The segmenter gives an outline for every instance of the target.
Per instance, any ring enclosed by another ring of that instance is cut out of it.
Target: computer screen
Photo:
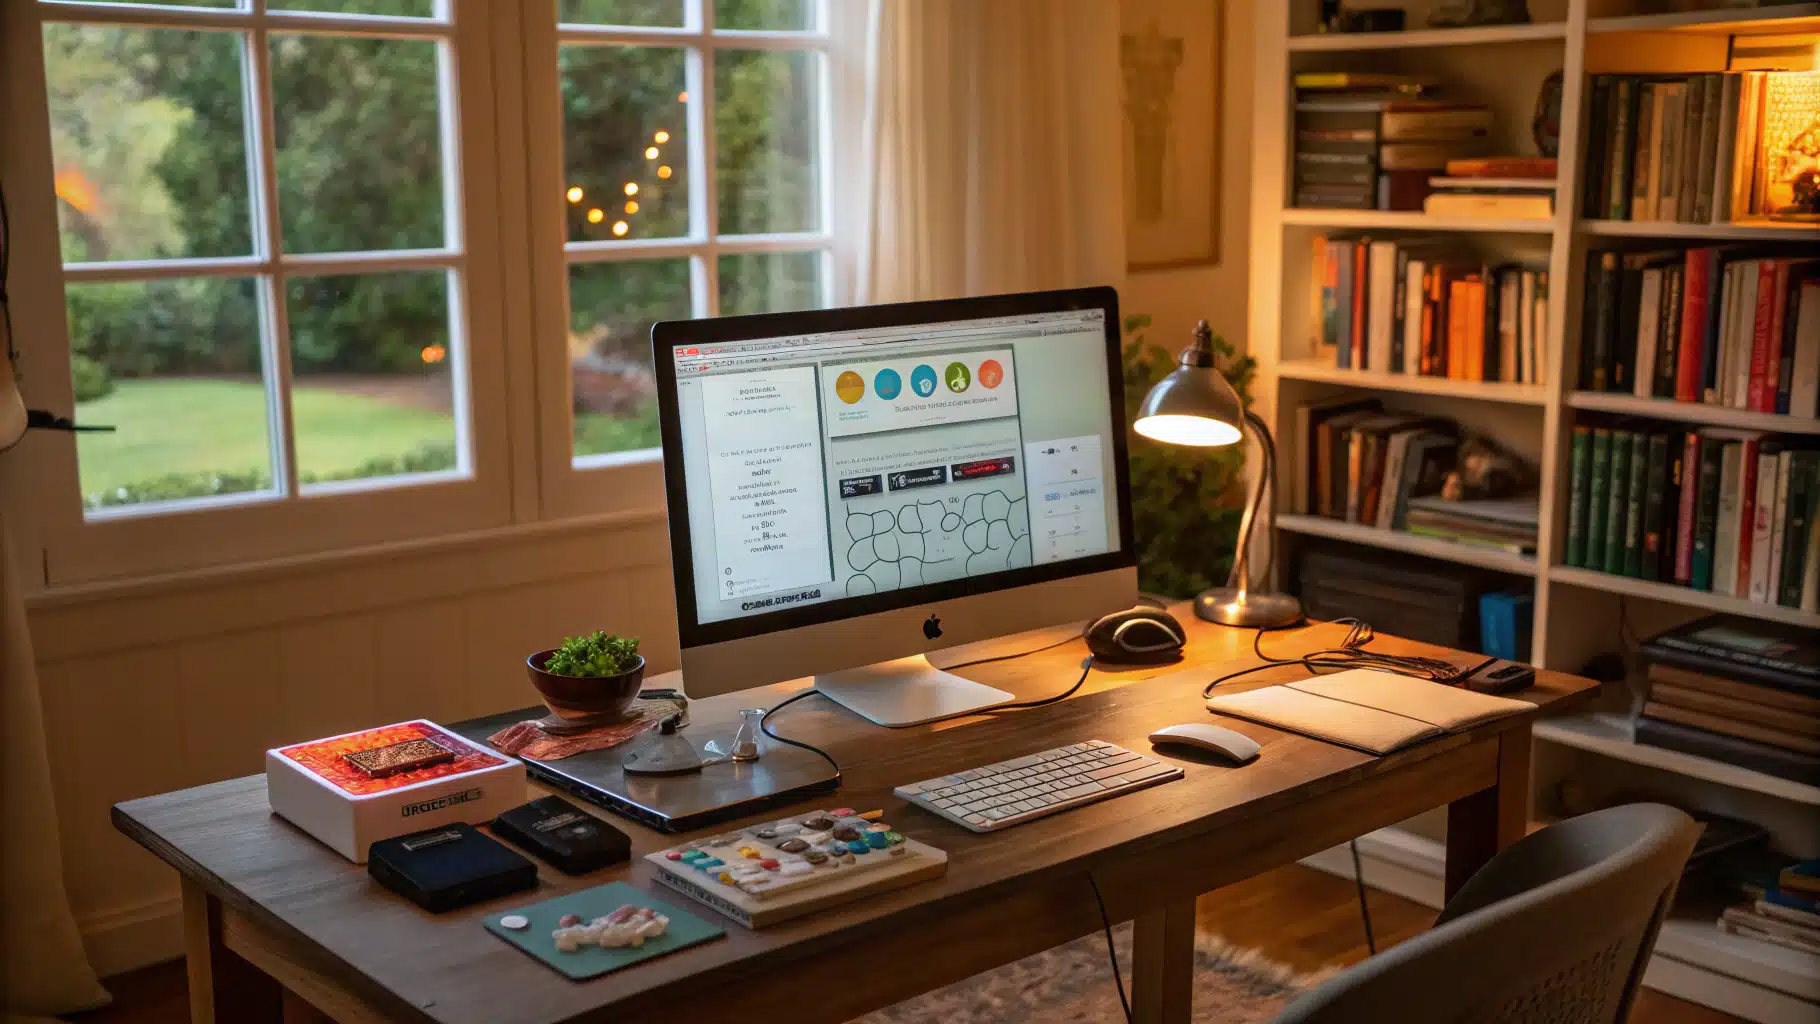
[[[687,573],[679,562],[679,599],[691,602],[696,624],[730,623],[794,609],[848,602],[815,620],[931,596],[1011,586],[1089,570],[1122,548],[1118,460],[1123,456],[1114,334],[1109,334],[1106,309],[1087,308],[834,331],[659,345],[656,358],[671,360],[675,439],[684,501],[677,505],[673,475],[671,514],[686,516]]]

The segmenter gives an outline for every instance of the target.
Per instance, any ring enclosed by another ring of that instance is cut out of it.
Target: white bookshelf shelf
[[[1294,533],[1340,540],[1519,575],[1536,576],[1537,568],[1535,559],[1490,549],[1316,516],[1283,513],[1276,518],[1278,528]]]
[[[1566,24],[1557,21],[1515,25],[1496,25],[1459,28],[1421,29],[1399,32],[1353,33],[1327,33],[1292,36],[1288,39],[1288,52],[1344,52],[1448,46],[1482,45],[1564,39]]]
[[[1583,233],[1598,237],[1681,239],[1693,240],[1794,241],[1820,241],[1820,226],[1761,220],[1720,224],[1695,224],[1675,222],[1597,220],[1583,220],[1577,223]]]
[[[1820,31],[1820,3],[1794,3],[1750,9],[1732,8],[1597,18],[1589,18],[1586,31],[1591,34],[1676,32],[1718,35],[1743,35],[1800,33]]]
[[[1820,956],[1725,932],[1716,927],[1717,912],[1709,915],[1676,915],[1665,920],[1658,936],[1655,954],[1726,976],[1752,982],[1809,1002],[1820,1002]]]
[[[1327,360],[1304,359],[1287,361],[1278,365],[1277,373],[1282,378],[1340,384],[1364,389],[1440,395],[1456,398],[1539,406],[1546,404],[1546,390],[1543,386],[1462,380],[1416,375],[1338,368]]]
[[[1595,753],[1615,759],[1814,807],[1820,807],[1820,788],[1692,754],[1636,743],[1630,723],[1621,716],[1603,711],[1545,719],[1536,723],[1532,732],[1537,739]]]
[[[1700,403],[1681,402],[1669,399],[1643,398],[1617,393],[1574,391],[1567,396],[1567,404],[1572,408],[1748,430],[1792,434],[1820,435],[1820,419],[1773,414]]]
[[[1820,614],[1668,584],[1631,578],[1582,568],[1556,565],[1548,568],[1547,577],[1551,581],[1712,611],[1820,629]]]
[[[1280,211],[1284,225],[1359,230],[1403,230],[1433,232],[1479,232],[1494,233],[1551,234],[1555,222],[1543,219],[1496,219],[1434,216],[1415,211],[1387,211],[1289,207]]]

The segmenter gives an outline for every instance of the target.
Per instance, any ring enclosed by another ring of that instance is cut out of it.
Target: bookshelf
[[[1277,586],[1288,586],[1302,545],[1336,540],[1497,571],[1533,588],[1532,661],[1545,668],[1575,672],[1590,656],[1619,649],[1625,628],[1642,637],[1717,611],[1820,629],[1819,614],[1564,565],[1569,452],[1576,416],[1599,413],[1793,434],[1820,435],[1820,421],[1730,408],[1576,390],[1582,269],[1588,250],[1635,238],[1640,244],[1820,243],[1817,228],[1756,220],[1718,224],[1623,222],[1585,217],[1578,208],[1586,149],[1588,84],[1594,74],[1723,72],[1744,37],[1792,35],[1810,49],[1820,26],[1820,2],[1655,14],[1651,0],[1529,0],[1534,25],[1424,30],[1429,0],[1403,2],[1412,31],[1363,35],[1317,35],[1314,0],[1294,0],[1257,10],[1252,163],[1249,352],[1258,361],[1255,407],[1276,432],[1284,480],[1299,471],[1303,445],[1294,433],[1297,407],[1346,394],[1376,395],[1390,408],[1449,416],[1535,461],[1541,471],[1538,549],[1534,559],[1304,514],[1284,494],[1278,525]],[[1293,208],[1294,73],[1310,69],[1430,74],[1496,114],[1492,152],[1530,154],[1529,120],[1542,80],[1561,71],[1563,88],[1556,212],[1547,220],[1487,220],[1396,212]],[[1341,231],[1388,239],[1440,236],[1495,257],[1546,266],[1551,285],[1542,384],[1471,382],[1337,368],[1310,343],[1318,325],[1310,300],[1314,239]],[[1555,813],[1554,787],[1570,775],[1606,792],[1659,792],[1683,803],[1757,820],[1792,854],[1820,857],[1820,789],[1633,742],[1626,717],[1629,693],[1614,685],[1597,712],[1537,725],[1532,818]],[[1723,933],[1707,917],[1669,922],[1646,984],[1757,1021],[1814,1020],[1820,1013],[1820,993],[1796,983],[1814,959]],[[1367,873],[1411,871],[1405,848],[1431,825],[1411,825],[1359,840]]]

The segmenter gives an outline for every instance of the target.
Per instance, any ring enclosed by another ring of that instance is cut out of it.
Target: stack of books
[[[1820,537],[1816,537],[1816,512],[1820,510],[1820,452],[1806,439],[1718,428],[1687,429],[1659,422],[1619,420],[1575,424],[1570,459],[1569,510],[1565,557],[1566,565],[1682,586],[1757,602],[1820,611]]]
[[[1764,113],[1776,107],[1778,91],[1796,88],[1802,73],[1752,72],[1682,76],[1598,75],[1591,80],[1589,147],[1582,208],[1589,217],[1617,220],[1717,224],[1767,214],[1787,198],[1771,194],[1778,187],[1768,174],[1767,152],[1786,143],[1767,136],[1780,125]]]
[[[1635,724],[1636,742],[1704,757],[1810,785],[1820,785],[1820,636],[1812,629],[1717,614],[1662,633],[1644,644],[1640,653],[1648,666],[1649,698]]]
[[[1726,908],[1717,924],[1725,932],[1809,953],[1820,954],[1820,859],[1790,864],[1779,872],[1776,885],[1750,897],[1747,902]]]
[[[1350,72],[1311,72],[1296,74],[1296,134],[1294,184],[1295,206],[1367,210],[1421,210],[1429,189],[1428,178],[1443,170],[1450,159],[1473,155],[1491,126],[1491,111],[1482,105],[1433,98],[1434,81],[1402,75]]]
[[[1301,513],[1525,554],[1534,553],[1538,510],[1535,496],[1496,501],[1451,501],[1440,496],[1447,478],[1457,467],[1460,431],[1456,423],[1435,417],[1384,410],[1376,398],[1344,398],[1298,407],[1296,414],[1296,438],[1303,447],[1302,470],[1294,481],[1294,505]]]
[[[1580,388],[1808,417],[1816,417],[1820,394],[1820,258],[1790,250],[1778,255],[1764,249],[1732,246],[1638,252],[1596,251],[1588,254],[1580,371]]]
[[[1517,263],[1489,264],[1453,248],[1450,240],[1426,238],[1375,239],[1361,236],[1315,237],[1313,255],[1313,296],[1317,352],[1332,351],[1336,367],[1464,380],[1539,384],[1548,359],[1548,278],[1545,268]]]
[[[1554,158],[1493,157],[1481,159],[1454,160],[1448,162],[1445,175],[1429,178],[1430,193],[1423,203],[1424,212],[1434,215],[1504,219],[1547,219],[1553,216],[1557,162]]]

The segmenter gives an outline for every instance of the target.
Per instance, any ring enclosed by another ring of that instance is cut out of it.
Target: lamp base
[[[1198,618],[1225,625],[1252,628],[1278,628],[1294,624],[1303,619],[1303,609],[1295,596],[1223,587],[1204,590],[1195,598],[1194,609]]]

